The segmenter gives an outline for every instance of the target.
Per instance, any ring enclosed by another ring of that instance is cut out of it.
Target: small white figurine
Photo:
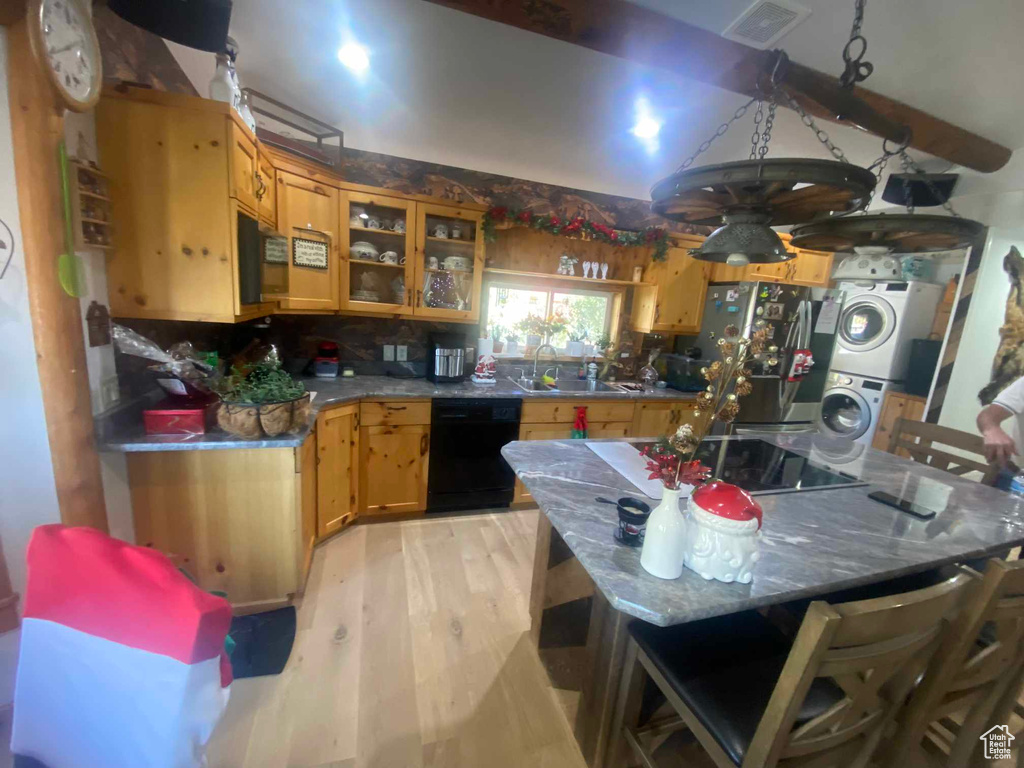
[[[607,279],[607,275],[609,266],[606,262],[601,265],[601,279]]]
[[[559,259],[559,265],[557,270],[557,274],[562,275],[574,275],[574,266],[578,260],[577,258],[571,257],[567,254],[562,254]]]
[[[584,261],[582,266],[583,270],[583,276],[589,279],[591,267],[592,265],[590,261]]]
[[[686,531],[683,564],[705,579],[728,582],[751,583],[753,565],[760,559],[759,544],[761,539],[762,509],[746,492],[736,486],[722,482],[713,482],[695,489],[690,500],[689,513],[686,517]]]

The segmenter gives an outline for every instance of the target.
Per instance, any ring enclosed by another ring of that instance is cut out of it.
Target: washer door
[[[826,391],[821,407],[821,421],[824,433],[851,440],[855,440],[862,436],[870,429],[872,422],[872,414],[867,400],[853,389],[837,388]]]
[[[895,311],[890,303],[875,296],[860,296],[855,298],[843,309],[839,324],[839,342],[842,347],[853,352],[866,352],[877,348],[886,342],[892,335],[895,329],[896,320]]]

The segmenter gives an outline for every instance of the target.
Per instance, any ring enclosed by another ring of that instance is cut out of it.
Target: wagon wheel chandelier
[[[789,93],[779,85],[789,59],[783,51],[775,51],[758,82],[759,95],[742,106],[689,156],[673,174],[652,187],[652,211],[666,218],[689,224],[720,225],[700,247],[690,252],[697,259],[739,266],[751,263],[777,263],[794,257],[769,225],[795,224],[861,210],[868,204],[877,179],[870,170],[850,164],[843,152]],[[835,159],[831,160],[767,158],[777,103],[780,92]],[[744,117],[755,103],[754,124],[748,160],[690,168],[693,162],[736,122]]]
[[[869,169],[854,165],[783,84],[789,59],[781,49],[769,57],[767,68],[758,79],[758,95],[742,106],[688,157],[676,172],[652,187],[652,211],[668,219],[690,224],[719,225],[699,249],[690,250],[694,258],[740,266],[749,263],[774,263],[794,258],[769,225],[798,224],[791,245],[825,252],[863,246],[925,250],[945,250],[976,236],[982,225],[954,216],[919,216],[910,211],[908,216],[846,216],[867,208],[889,158],[898,154],[906,167],[920,170],[906,152],[911,132],[905,128],[898,147],[889,151],[887,139],[883,144],[883,154]],[[834,160],[792,159],[766,159],[777,102],[780,95],[833,156]],[[692,163],[756,104],[749,160],[691,168]],[[844,70],[839,79],[841,88],[849,92],[872,73],[874,65],[864,60],[868,42],[861,33],[866,0],[855,0],[855,15],[850,37],[843,49]]]
[[[872,166],[879,180],[888,158],[898,154],[901,162],[903,175],[903,190],[907,213],[890,213],[868,214],[807,223],[793,229],[791,243],[793,247],[829,252],[850,252],[862,255],[907,254],[931,253],[962,249],[976,244],[985,228],[981,223],[960,216],[947,199],[942,205],[947,215],[917,214],[913,205],[910,181],[911,176],[917,176],[937,199],[945,199],[924,171],[907,153],[904,146],[891,153],[883,143],[883,154]]]

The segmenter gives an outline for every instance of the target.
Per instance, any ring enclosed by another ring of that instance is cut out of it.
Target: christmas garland
[[[648,227],[640,231],[618,230],[589,220],[581,216],[569,218],[553,214],[538,215],[528,209],[511,209],[507,207],[493,207],[484,214],[482,225],[486,242],[493,242],[496,238],[496,229],[499,224],[527,227],[552,234],[596,240],[617,246],[653,248],[652,259],[656,261],[666,260],[669,245],[668,231],[658,227]]]

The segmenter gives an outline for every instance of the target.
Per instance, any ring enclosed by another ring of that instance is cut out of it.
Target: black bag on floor
[[[293,605],[276,610],[243,616],[233,617],[229,634],[236,644],[230,656],[234,679],[278,674],[282,671],[291,653],[296,633],[296,612]]]

